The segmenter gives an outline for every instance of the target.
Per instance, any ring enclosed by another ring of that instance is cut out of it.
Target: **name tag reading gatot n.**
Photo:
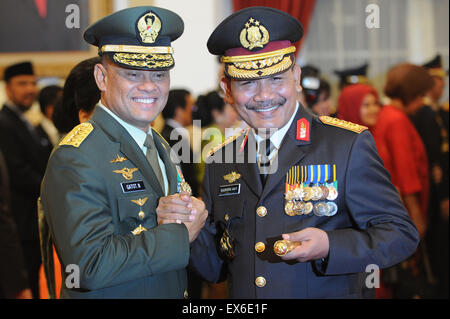
[[[145,186],[143,181],[137,181],[133,182],[127,182],[121,183],[121,186],[123,193],[128,193],[141,191],[145,190]]]
[[[241,184],[234,184],[232,185],[224,185],[219,187],[219,196],[225,196],[236,195],[240,194],[240,190]]]

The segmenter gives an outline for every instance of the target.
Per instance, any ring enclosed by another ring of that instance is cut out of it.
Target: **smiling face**
[[[360,114],[361,120],[363,124],[369,127],[375,126],[380,110],[380,105],[376,97],[372,94],[366,94],[363,99],[360,110]]]
[[[150,124],[163,109],[167,101],[170,85],[170,75],[169,71],[149,71],[128,69],[115,65],[107,59],[104,63],[95,65],[94,75],[98,86],[101,91],[102,101],[105,106],[126,122],[146,132],[148,131]]]
[[[236,110],[241,117],[248,125],[256,130],[260,129],[281,128],[288,122],[295,110],[298,94],[301,90],[300,84],[300,69],[297,65],[281,74],[271,76],[263,79],[238,81],[222,78],[221,86],[225,93],[226,102],[234,106]]]

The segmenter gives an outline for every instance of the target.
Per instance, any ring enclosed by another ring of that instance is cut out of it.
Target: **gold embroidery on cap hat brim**
[[[101,47],[100,51],[103,52],[123,52],[133,54],[137,54],[141,53],[148,54],[173,54],[175,50],[171,47],[164,46],[152,47],[137,46],[129,45],[105,45]]]
[[[127,65],[132,66],[151,68],[161,68],[173,66],[174,62],[173,57],[169,54],[153,54],[151,55],[143,54],[114,53],[113,57],[114,61]]]
[[[295,46],[291,46],[286,48],[273,51],[255,54],[250,55],[230,56],[222,56],[221,61],[226,63],[243,62],[259,60],[276,56],[282,56],[291,53],[295,52],[296,50]]]
[[[290,57],[291,56],[287,56],[279,63],[270,67],[258,70],[244,70],[236,68],[234,65],[229,65],[227,71],[227,72],[230,77],[242,79],[252,79],[265,77],[274,74],[279,73],[288,69],[292,65],[292,61]]]

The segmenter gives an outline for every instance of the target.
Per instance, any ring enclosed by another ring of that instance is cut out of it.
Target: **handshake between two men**
[[[175,223],[184,223],[187,228],[189,235],[189,242],[192,243],[196,238],[203,227],[208,216],[208,211],[206,210],[204,202],[186,192],[179,193],[160,198],[156,211],[158,219],[158,224]]]

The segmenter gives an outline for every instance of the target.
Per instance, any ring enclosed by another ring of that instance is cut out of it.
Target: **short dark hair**
[[[225,103],[223,99],[217,91],[211,91],[205,95],[201,95],[197,98],[196,105],[196,110],[193,114],[193,119],[201,120],[202,126],[207,126],[212,125],[213,121],[212,110],[216,110],[223,113]]]
[[[41,113],[45,114],[46,107],[50,105],[55,106],[61,96],[63,89],[62,87],[55,85],[49,85],[51,86],[44,87],[39,93],[38,99],[40,107]]]
[[[189,91],[185,89],[175,89],[169,91],[168,99],[166,105],[163,110],[162,113],[164,119],[172,119],[174,118],[176,109],[179,108],[185,109],[185,108],[187,104],[186,97],[190,95]]]
[[[392,99],[398,99],[406,106],[417,98],[426,94],[433,85],[433,80],[425,68],[423,67],[408,63],[402,63],[391,68],[388,72],[384,91],[385,95]]]
[[[324,94],[324,98],[325,100],[328,99],[331,95],[331,87],[328,81],[324,80],[325,79],[320,78],[320,84],[318,89],[318,93],[319,97],[322,93]]]
[[[100,99],[101,93],[97,86],[94,76],[94,68],[96,64],[101,63],[101,57],[94,57],[81,62],[74,67],[67,78],[64,86],[62,99],[60,101],[55,107],[52,119],[56,128],[62,133],[66,133],[73,129],[76,125],[80,124],[78,114],[81,109],[89,113],[93,110],[96,104]]]

